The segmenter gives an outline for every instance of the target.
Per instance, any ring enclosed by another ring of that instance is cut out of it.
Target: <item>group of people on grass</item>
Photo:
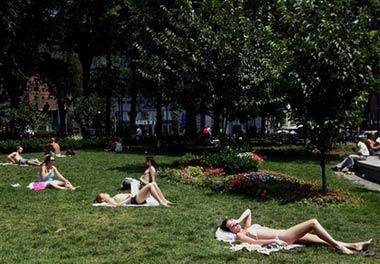
[[[15,151],[8,155],[7,158],[12,164],[21,165],[39,166],[43,163],[36,158],[32,158],[24,157],[22,155],[23,151],[23,147],[21,146],[17,146]],[[59,144],[57,143],[55,138],[51,138],[50,143],[44,146],[44,150],[45,156],[49,156],[48,155],[52,156],[61,157],[66,156],[61,154],[61,149]]]
[[[144,173],[140,178],[140,189],[137,194],[120,194],[113,197],[106,193],[100,193],[96,195],[95,202],[100,203],[106,203],[110,205],[117,206],[128,204],[145,204],[147,199],[151,196],[162,205],[168,207],[171,202],[166,199],[163,194],[156,181],[156,177],[155,160],[151,157],[147,157],[145,163],[147,168]],[[70,181],[63,176],[55,166],[55,156],[61,156],[59,144],[52,138],[50,145],[53,152],[46,155],[43,163],[37,159],[23,158],[21,155],[24,149],[20,146],[17,147],[15,152],[8,155],[8,160],[15,164],[20,164],[41,166],[38,178],[38,182],[44,184],[44,189],[75,190],[79,188],[79,186],[74,187]],[[58,180],[54,178],[57,176]]]
[[[333,170],[346,172],[354,169],[355,162],[359,160],[366,160],[368,156],[380,156],[380,136],[376,140],[375,138],[376,133],[373,131],[367,133],[367,137],[365,141],[361,141],[358,137],[354,138],[355,148],[355,153],[351,154],[344,159],[335,166],[334,165]]]
[[[306,244],[324,245],[334,248],[344,254],[351,254],[357,251],[367,250],[372,240],[353,243],[342,242],[335,239],[326,231],[316,219],[311,219],[286,229],[275,229],[255,224],[251,225],[252,217],[251,209],[246,209],[238,219],[229,218],[224,220],[220,227],[223,231],[232,233],[237,240],[246,243],[260,245],[275,243],[281,246],[286,246],[294,243],[308,245]],[[98,193],[95,198],[94,202],[99,203],[104,203],[114,206],[122,206],[128,204],[140,205],[146,203],[146,200],[151,196],[157,200],[162,205],[168,207],[171,203],[163,194],[156,181],[157,172],[155,168],[155,160],[151,157],[146,157],[145,162],[146,170],[140,178],[140,190],[135,194],[126,193],[118,194],[112,197],[107,193]],[[46,155],[44,162],[42,163],[36,159],[26,159],[21,156],[22,151],[22,147],[18,147],[16,151],[10,154],[7,158],[18,164],[27,164],[41,166],[39,174],[38,182],[44,183],[46,188],[62,190],[77,190],[79,186],[74,187],[69,180],[64,177],[55,166],[55,159],[54,155]],[[363,142],[358,141],[357,145],[360,152],[367,147]],[[366,154],[365,150],[363,151],[360,155]],[[56,175],[58,180],[54,179]],[[240,225],[243,221],[243,226]],[[54,149],[60,149],[55,147]]]

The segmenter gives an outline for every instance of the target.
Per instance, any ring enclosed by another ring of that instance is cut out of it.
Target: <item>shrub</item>
[[[190,153],[186,153],[185,155],[178,160],[177,160],[172,164],[177,167],[195,166],[200,166],[201,162],[200,163],[201,159],[200,157]]]
[[[50,138],[27,138],[29,139],[11,140],[0,141],[0,152],[5,153],[9,153],[15,151],[17,146],[22,146],[26,152],[42,152],[45,145],[49,142]],[[63,152],[68,148],[74,148],[74,150],[81,149],[91,149],[104,148],[108,138],[100,137],[95,138],[83,139],[73,138],[57,139],[57,141],[60,145]]]
[[[242,172],[255,171],[258,169],[257,161],[248,156],[243,155],[239,155],[236,151],[230,151],[229,152],[225,152],[213,154],[208,155],[203,157],[200,162],[202,166],[209,168],[223,168],[226,174],[234,174]]]

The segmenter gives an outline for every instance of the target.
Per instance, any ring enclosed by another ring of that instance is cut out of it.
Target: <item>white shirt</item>
[[[364,142],[359,141],[357,144],[357,152],[363,155],[364,156],[368,156],[370,155],[369,151],[367,147]]]

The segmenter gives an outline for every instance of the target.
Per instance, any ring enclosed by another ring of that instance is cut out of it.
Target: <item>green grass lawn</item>
[[[126,176],[138,177],[144,171],[144,152],[138,152],[118,154],[99,151],[78,151],[76,156],[72,157],[57,159],[56,166],[74,185],[80,185],[81,189],[77,191],[50,191],[36,192],[26,189],[27,184],[37,179],[38,167],[0,166],[1,179],[0,184],[1,201],[0,220],[0,263],[7,263],[378,263],[376,259],[367,258],[361,255],[349,256],[340,255],[331,249],[323,247],[309,247],[274,253],[268,257],[254,252],[230,252],[224,243],[214,240],[214,230],[226,216],[236,217],[246,208],[252,208],[254,222],[278,228],[284,228],[310,218],[317,218],[337,239],[351,241],[375,238],[371,250],[379,252],[380,234],[379,214],[380,210],[380,193],[368,191],[352,184],[329,171],[328,186],[362,198],[365,202],[359,205],[346,205],[319,207],[299,203],[283,204],[276,201],[260,201],[236,195],[215,193],[193,186],[157,179],[166,197],[176,203],[170,208],[159,207],[121,208],[93,208],[92,202],[97,192],[118,193],[118,187],[122,179]],[[270,158],[260,167],[281,172],[307,180],[320,180],[320,175],[318,161],[312,159],[285,157]],[[160,166],[166,166],[179,157],[181,153],[153,153]],[[42,154],[36,153],[27,156],[42,158]],[[21,183],[21,188],[10,187],[15,183]],[[0,161],[5,162],[5,155],[0,155]]]

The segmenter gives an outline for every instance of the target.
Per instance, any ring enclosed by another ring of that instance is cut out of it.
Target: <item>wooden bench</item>
[[[369,156],[366,160],[358,161],[357,162],[357,170],[356,174],[360,177],[378,183],[380,183],[380,160],[378,156]]]

